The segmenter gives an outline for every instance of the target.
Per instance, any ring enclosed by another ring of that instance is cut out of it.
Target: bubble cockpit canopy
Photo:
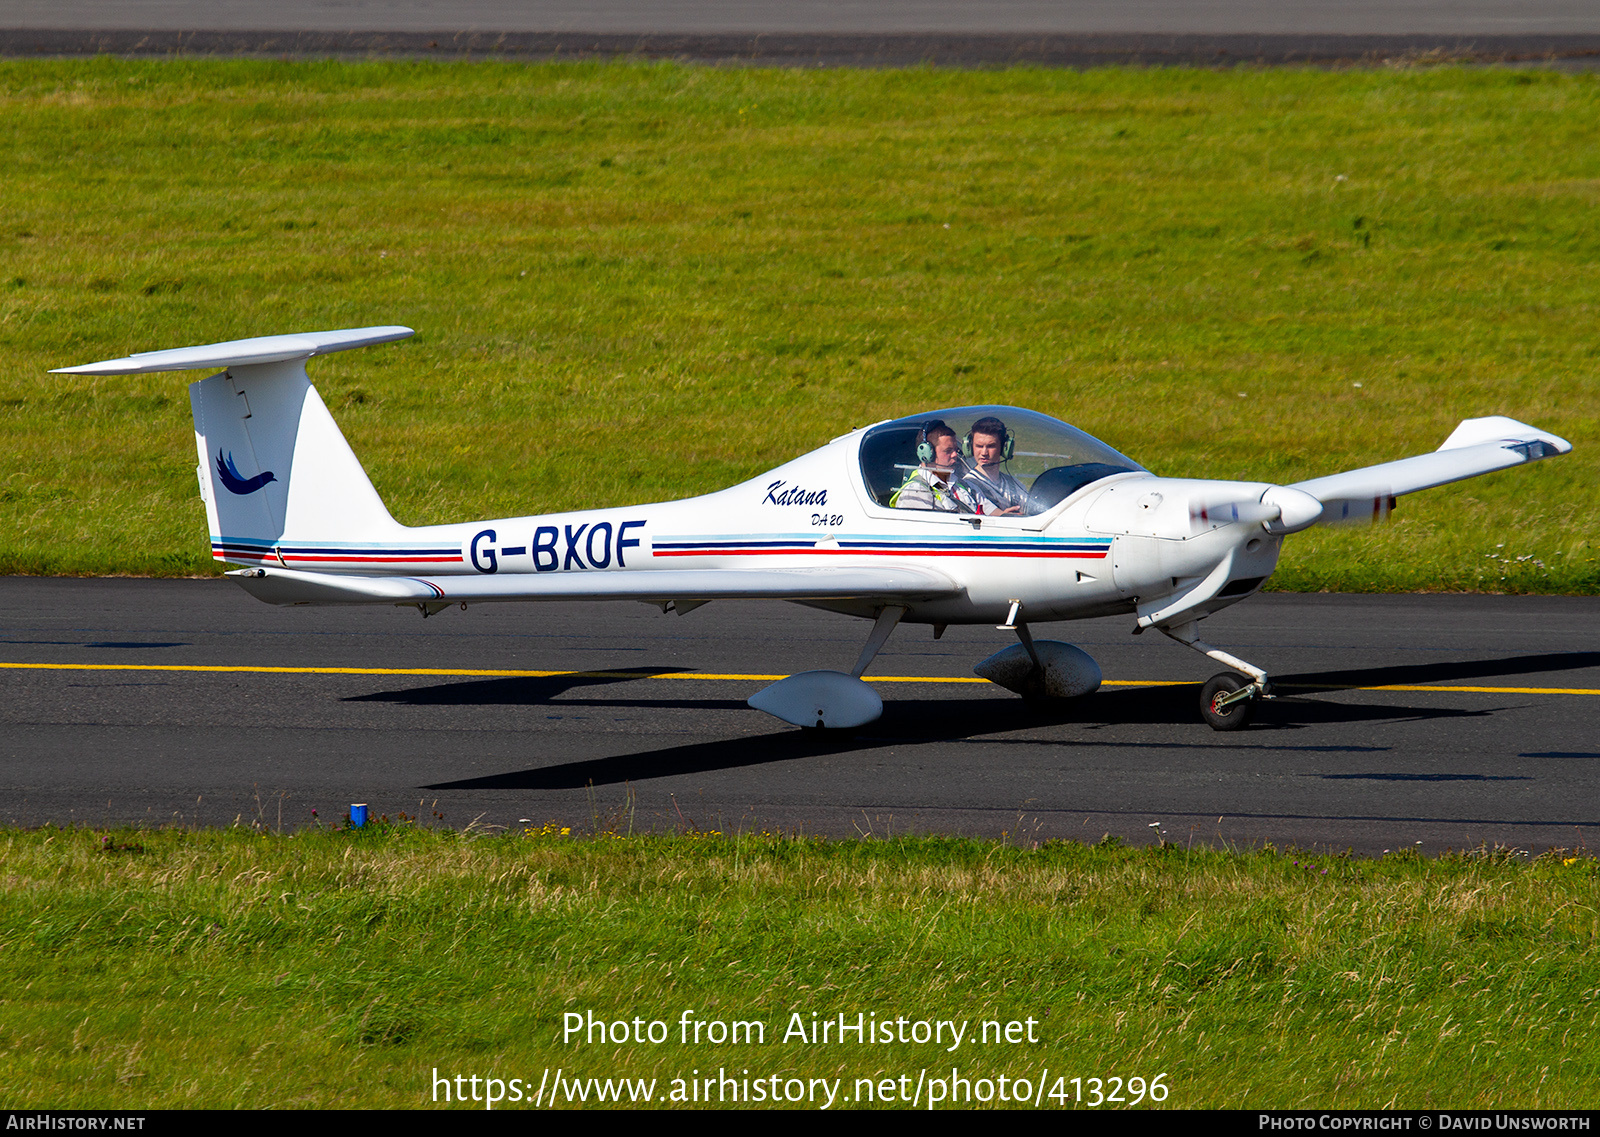
[[[914,414],[868,429],[859,446],[862,474],[869,493],[880,505],[968,514],[1043,514],[1090,483],[1119,473],[1144,472],[1142,467],[1086,433],[1049,416],[1013,407],[973,406]],[[1001,460],[985,469],[977,461],[986,456]],[[953,450],[955,457],[949,468],[939,465]]]

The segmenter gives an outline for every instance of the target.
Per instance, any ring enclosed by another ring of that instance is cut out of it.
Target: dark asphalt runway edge
[[[899,67],[903,66],[992,67],[1027,65],[1078,68],[1102,66],[1391,65],[1399,63],[1538,64],[1585,68],[1600,65],[1600,34],[1413,35],[1209,34],[927,34],[923,33],[695,34],[632,34],[447,32],[107,31],[0,28],[0,58],[60,58],[111,55],[133,58],[226,57],[301,59],[346,58],[537,61],[628,59],[793,67]]]

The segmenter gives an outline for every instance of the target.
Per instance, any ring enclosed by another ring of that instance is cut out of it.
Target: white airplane
[[[918,414],[859,429],[749,481],[709,495],[675,502],[421,527],[394,521],[305,373],[311,356],[406,338],[412,329],[390,326],[265,337],[148,353],[60,370],[64,374],[107,375],[202,369],[220,372],[190,385],[200,484],[215,557],[248,592],[269,604],[412,604],[426,617],[456,602],[635,599],[681,613],[726,597],[782,599],[875,621],[851,671],[812,671],[786,677],[752,696],[750,705],[801,727],[855,727],[880,717],[883,702],[861,677],[898,623],[931,624],[936,639],[949,624],[997,624],[1021,641],[979,663],[975,672],[1029,698],[1072,698],[1097,690],[1102,674],[1092,657],[1067,643],[1032,639],[1034,624],[1124,613],[1229,667],[1202,688],[1201,716],[1219,731],[1242,728],[1271,686],[1266,672],[1198,639],[1198,621],[1256,592],[1275,569],[1284,536],[1320,523],[1384,517],[1400,495],[1570,451],[1569,442],[1506,417],[1464,420],[1436,452],[1288,485],[1159,477],[1080,430],[1045,415],[1012,407],[972,406]]]

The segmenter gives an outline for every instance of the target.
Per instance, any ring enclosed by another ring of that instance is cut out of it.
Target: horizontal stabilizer
[[[259,599],[278,605],[389,603],[394,604],[562,600],[698,600],[763,598],[797,600],[850,599],[926,599],[957,594],[960,590],[948,577],[932,569],[903,566],[864,569],[739,569],[710,572],[686,570],[499,574],[474,576],[394,577],[347,575],[276,568],[248,568],[226,573]]]
[[[51,373],[89,375],[127,375],[179,370],[218,369],[287,361],[403,339],[414,335],[413,329],[401,326],[374,327],[268,336],[135,354],[129,357],[58,369]]]
[[[1392,498],[1570,451],[1573,446],[1562,438],[1500,415],[1462,421],[1439,451],[1292,484],[1291,488],[1309,494],[1326,505],[1323,522],[1384,514]]]

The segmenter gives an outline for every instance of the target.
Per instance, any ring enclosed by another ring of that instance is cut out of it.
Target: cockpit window
[[[861,470],[870,495],[882,506],[973,515],[1032,515],[1046,512],[1086,485],[1117,473],[1142,472],[1143,468],[1081,430],[1048,416],[1012,407],[978,406],[928,412],[883,423],[864,434],[860,448]]]

